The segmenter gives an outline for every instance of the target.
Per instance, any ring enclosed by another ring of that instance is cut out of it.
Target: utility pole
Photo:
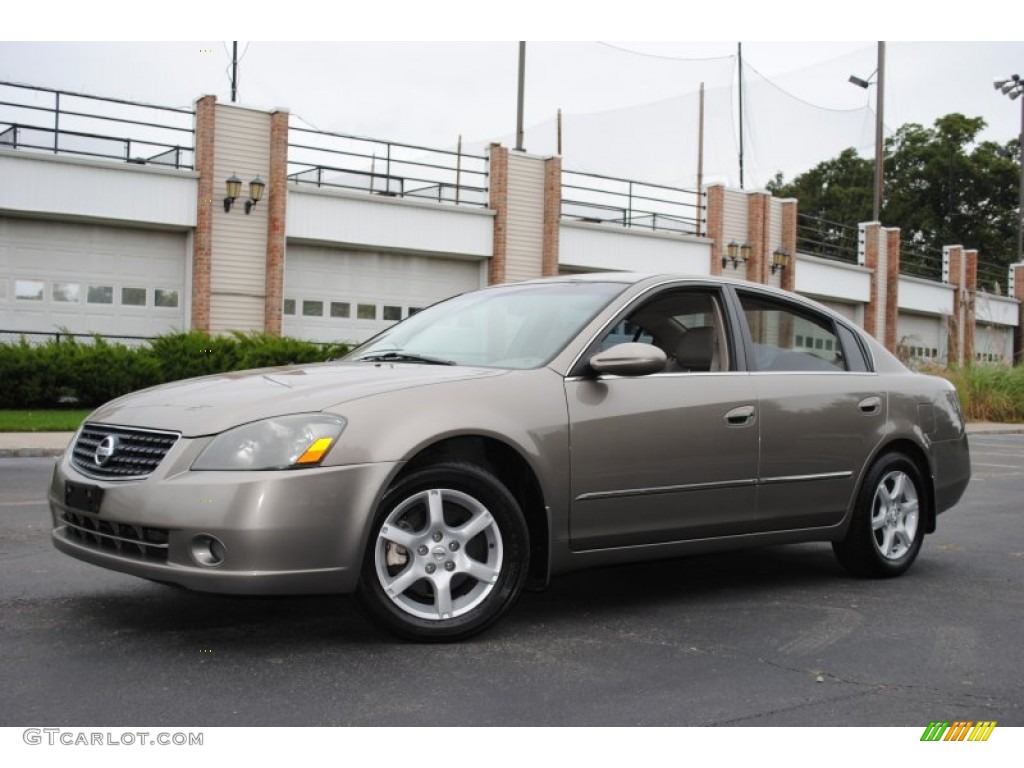
[[[866,80],[855,75],[849,76],[849,82],[866,90],[871,86],[873,77],[876,87],[876,94],[875,159],[872,220],[880,222],[881,218],[881,210],[884,200],[884,96],[885,74],[885,41],[879,41],[877,45],[877,66],[875,72]]]
[[[232,50],[232,64],[231,87],[231,102],[237,102],[237,75],[238,53],[238,42],[234,40]]]
[[[702,235],[702,220],[704,212],[703,207],[703,172],[704,138],[705,94],[705,85],[703,81],[700,83],[699,100],[698,150],[697,177],[696,192],[697,198],[696,235]]]
[[[743,70],[742,43],[738,43],[738,67],[739,119],[739,173],[740,189],[744,189],[744,143],[743,120]]]
[[[1024,99],[1021,99],[1021,126],[1018,141],[1018,158],[1020,173],[1020,182],[1018,209],[1018,222],[1017,263],[1024,263]],[[1011,100],[1015,100],[1024,95],[1024,81],[1018,73],[1007,77],[995,79],[994,84],[995,89],[1008,96]]]
[[[516,151],[523,152],[523,95],[526,89],[526,40],[519,40],[519,96],[516,106]]]
[[[873,220],[880,222],[884,193],[884,97],[885,75],[885,41],[878,41],[876,93],[876,124],[875,147],[875,171],[873,205]]]

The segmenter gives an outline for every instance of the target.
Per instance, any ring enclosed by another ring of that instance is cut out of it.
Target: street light
[[[1021,130],[1018,138],[1019,146],[1020,183],[1018,217],[1018,236],[1017,259],[1018,263],[1024,262],[1024,100],[1021,100]],[[1018,99],[1024,92],[1024,83],[1019,75],[1015,74],[1008,77],[994,79],[994,88],[1013,100]]]
[[[876,125],[875,148],[875,168],[873,202],[873,221],[880,221],[883,198],[884,163],[884,94],[885,72],[885,41],[879,41],[877,51],[877,69],[873,75],[877,74],[876,85]],[[849,82],[862,88],[867,89],[872,83],[870,77],[866,80],[851,74]]]

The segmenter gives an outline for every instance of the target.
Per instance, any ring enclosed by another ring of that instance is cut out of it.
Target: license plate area
[[[68,481],[65,485],[65,505],[70,508],[95,514],[99,513],[104,491],[102,487]]]

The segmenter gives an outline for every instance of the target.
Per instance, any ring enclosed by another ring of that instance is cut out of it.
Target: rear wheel
[[[527,529],[516,499],[492,474],[477,466],[461,463],[438,464],[401,478],[387,493],[378,508],[365,555],[357,597],[373,619],[404,638],[425,641],[448,641],[466,638],[492,625],[514,604],[527,577],[529,550]]]
[[[845,540],[833,544],[834,551],[842,565],[855,575],[870,577],[887,577],[900,575],[908,569],[917,556],[923,542],[924,530],[923,517],[926,500],[924,485],[916,465],[902,454],[893,453],[882,456],[871,468],[859,492],[853,516]]]

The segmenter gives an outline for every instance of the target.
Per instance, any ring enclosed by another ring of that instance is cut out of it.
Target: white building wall
[[[901,274],[899,288],[899,310],[924,314],[949,316],[953,314],[954,290],[950,285],[908,276]]]
[[[738,190],[726,189],[723,199],[723,241],[721,245],[721,253],[725,257],[728,244],[732,242],[741,245],[747,242],[749,211],[749,194]],[[741,279],[745,279],[747,274],[746,265],[741,262],[735,267],[730,260],[723,268],[723,274],[728,277]]]
[[[333,190],[314,189],[306,185],[289,185],[286,232],[288,238],[371,248],[468,257],[475,259],[490,258],[493,252],[493,211],[467,206],[450,206]]]
[[[215,222],[212,240],[210,327],[212,332],[235,330],[263,330],[266,281],[267,208],[266,198],[247,215],[243,208],[249,192],[249,181],[258,176],[265,181],[269,178],[270,115],[266,112],[224,104],[216,104],[216,143],[214,161],[214,210]],[[229,213],[225,213],[220,203],[225,190],[224,181],[233,174],[242,180],[241,194]]]
[[[544,159],[515,152],[508,152],[508,213],[505,280],[511,282],[538,278],[542,273],[543,226],[544,206]]]
[[[560,226],[560,240],[559,251],[560,267],[565,271],[629,271],[647,273],[683,273],[695,275],[706,275],[710,273],[711,241],[704,238],[629,228],[620,228],[604,225],[563,221]]]
[[[783,272],[779,270],[772,274],[770,267],[774,251],[782,245],[782,206],[781,201],[773,198],[769,202],[769,213],[766,224],[767,234],[767,251],[766,255],[767,273],[767,283],[775,287],[782,287]]]
[[[975,297],[975,314],[978,322],[1009,327],[1016,327],[1019,322],[1019,303],[1011,298],[978,292]]]
[[[177,229],[193,228],[196,223],[197,174],[187,171],[69,157],[65,155],[51,156],[24,151],[0,149],[0,212],[67,220],[96,219]]]
[[[798,293],[821,299],[833,299],[849,303],[866,304],[870,298],[870,271],[865,268],[850,264],[815,257],[798,253],[795,280],[795,289]]]

